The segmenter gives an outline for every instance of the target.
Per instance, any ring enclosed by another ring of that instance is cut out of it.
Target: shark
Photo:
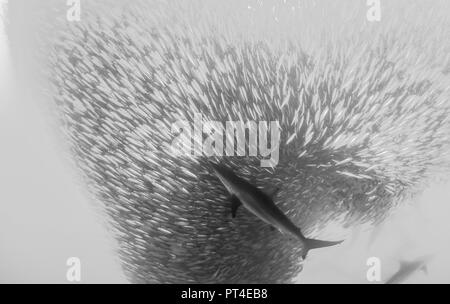
[[[401,261],[399,270],[386,281],[385,284],[398,284],[403,282],[413,275],[417,270],[421,270],[426,273],[428,272],[427,267],[428,262],[430,261],[432,257],[431,255],[427,255],[416,259],[412,261]]]
[[[264,222],[281,231],[293,236],[301,242],[304,248],[302,258],[305,259],[310,249],[328,247],[342,243],[342,241],[326,241],[308,238],[304,236],[300,228],[293,223],[274,202],[273,198],[277,193],[280,188],[276,188],[272,193],[268,194],[264,192],[257,187],[246,180],[238,176],[230,169],[222,165],[212,164],[213,171],[230,195],[231,207],[231,212],[233,219],[236,215],[237,209],[242,205],[253,214]]]

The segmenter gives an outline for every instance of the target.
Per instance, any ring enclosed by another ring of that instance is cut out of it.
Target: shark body
[[[303,256],[304,259],[310,249],[325,247],[336,245],[343,241],[325,241],[306,238],[301,231],[274,203],[273,198],[278,189],[270,194],[265,193],[255,186],[244,179],[239,177],[231,170],[223,166],[213,164],[213,169],[215,174],[227,190],[230,195],[232,216],[235,217],[238,207],[242,205],[260,219],[275,228],[279,230],[292,235],[301,241],[305,248]]]

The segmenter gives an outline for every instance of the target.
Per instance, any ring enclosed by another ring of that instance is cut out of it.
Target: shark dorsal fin
[[[411,267],[414,267],[415,264],[417,264],[417,262],[411,261],[400,261],[400,270],[407,269]],[[420,267],[416,268],[423,272],[426,274],[428,274],[428,269],[427,265],[424,260],[423,263]]]

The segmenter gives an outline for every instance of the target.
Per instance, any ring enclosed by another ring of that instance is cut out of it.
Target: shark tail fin
[[[310,239],[306,238],[303,240],[305,244],[305,250],[303,255],[302,258],[305,259],[309,251],[309,250],[314,249],[332,246],[337,245],[343,242],[343,240],[339,241],[326,241],[314,239]]]

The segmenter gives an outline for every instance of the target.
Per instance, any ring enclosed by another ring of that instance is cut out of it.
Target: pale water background
[[[12,88],[7,45],[2,23],[0,21],[0,283],[66,283],[66,260],[73,256],[81,259],[81,283],[117,283],[126,282],[121,272],[119,264],[113,254],[114,243],[91,207],[79,183],[75,182],[70,168],[60,154],[57,142],[50,133],[48,125],[37,106],[40,102],[32,102],[19,99]],[[354,237],[337,248],[312,251],[297,282],[305,283],[366,283],[367,259],[372,256],[379,257],[382,263],[382,281],[387,279],[398,269],[398,260],[411,259],[428,254],[436,254],[428,267],[428,275],[418,272],[406,282],[413,283],[450,283],[450,183],[432,185],[413,202],[400,210],[381,228],[372,246],[368,248],[367,242],[372,233],[363,229],[355,229]]]
[[[39,102],[30,97],[26,102],[18,99],[15,95],[10,80],[8,51],[5,38],[3,25],[0,21],[0,181],[0,283],[66,283],[66,262],[69,257],[78,257],[81,261],[81,283],[115,283],[126,282],[121,272],[120,267],[112,253],[113,243],[79,186],[74,180],[70,168],[59,152],[56,139],[52,136],[48,125],[37,106]]]

